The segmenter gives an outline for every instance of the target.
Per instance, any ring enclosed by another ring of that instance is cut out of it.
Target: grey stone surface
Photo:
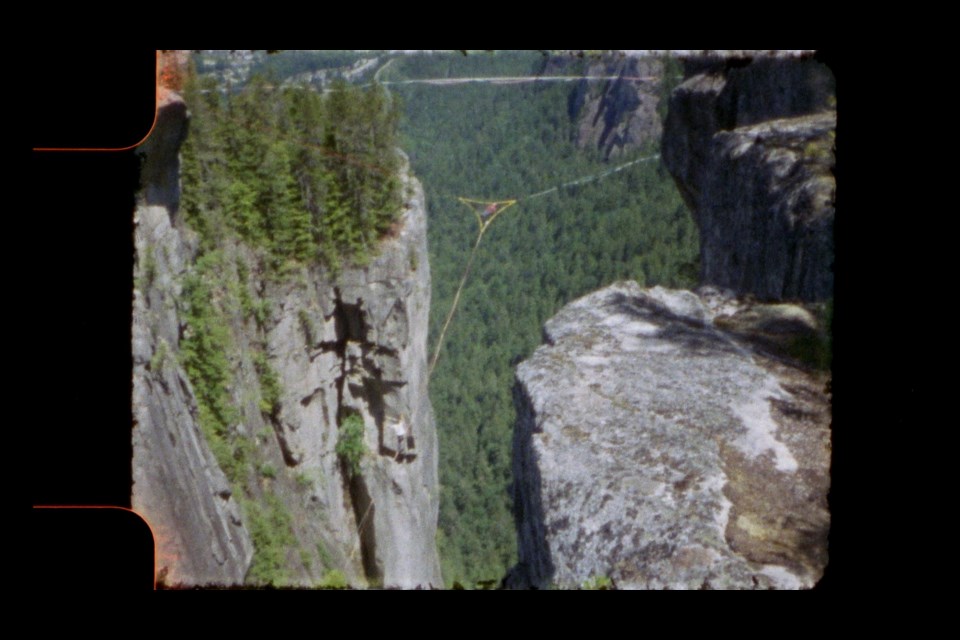
[[[335,542],[351,559],[367,563],[353,571],[371,583],[395,587],[442,586],[435,541],[438,508],[437,439],[427,386],[427,334],[430,297],[430,274],[426,243],[426,212],[419,182],[407,175],[405,187],[410,195],[396,237],[383,241],[378,254],[366,268],[346,268],[336,279],[320,271],[312,272],[305,283],[292,283],[270,294],[276,312],[268,331],[268,354],[284,389],[274,429],[292,469],[319,480],[311,491],[329,529],[337,533]],[[362,460],[360,479],[344,479],[334,449],[337,439],[337,417],[352,412],[363,417],[368,455]],[[408,426],[411,445],[400,456],[391,426],[402,418]],[[305,319],[310,325],[313,342],[307,343],[302,326]]]
[[[827,67],[811,59],[762,59],[733,63],[713,58],[687,60],[685,81],[672,93],[661,153],[700,229],[701,281],[772,300],[826,300],[833,292],[833,234],[835,179],[833,175],[836,104],[833,76]]]
[[[191,259],[191,251],[178,230],[171,224],[179,197],[177,151],[185,133],[186,112],[182,99],[171,93],[159,108],[155,132],[141,148],[145,159],[142,171],[143,188],[135,213],[135,245],[137,253],[132,330],[133,380],[133,508],[149,522],[157,542],[157,566],[168,583],[213,584],[235,584],[242,581],[253,552],[253,546],[228,482],[207,446],[196,420],[196,402],[187,377],[177,360],[180,321],[176,304],[180,279]]]
[[[271,312],[261,327],[237,309],[227,309],[232,344],[228,359],[234,376],[228,390],[242,417],[232,430],[254,442],[253,462],[272,473],[251,473],[241,484],[242,497],[254,504],[274,495],[289,515],[295,543],[287,550],[281,583],[306,587],[321,583],[329,570],[336,569],[354,586],[378,585],[407,588],[442,585],[435,543],[438,506],[437,441],[427,390],[427,335],[430,298],[430,273],[426,242],[426,213],[421,185],[404,169],[405,204],[401,220],[367,266],[345,266],[336,277],[318,267],[301,269],[280,279],[261,274],[252,250],[227,240],[222,248],[226,265],[248,264],[248,283],[224,281],[224,287],[246,287],[249,296],[267,301]],[[187,329],[179,291],[194,259],[193,235],[178,218],[177,152],[186,119],[182,101],[175,99],[169,111],[162,111],[154,134],[144,149],[143,187],[135,215],[137,259],[132,343],[134,363],[133,505],[157,533],[158,573],[171,585],[243,584],[253,557],[249,513],[218,466],[197,424],[197,404],[186,375],[178,363],[180,336]],[[361,460],[361,475],[351,478],[335,454],[339,421],[350,412],[363,417],[368,455]],[[253,355],[262,349],[282,388],[279,404],[270,416],[259,406],[263,394]],[[390,426],[402,417],[410,435],[400,456]],[[237,276],[230,266],[225,279]]]
[[[693,292],[642,288],[635,282],[621,282],[591,294],[566,306],[544,326],[545,344],[518,367],[515,397],[519,416],[514,439],[514,469],[520,561],[506,580],[511,587],[579,586],[592,577],[610,577],[618,588],[685,589],[806,588],[818,581],[827,562],[830,414],[826,374],[790,357],[793,339],[821,329],[811,311],[792,305],[763,305],[739,300],[713,287]]]

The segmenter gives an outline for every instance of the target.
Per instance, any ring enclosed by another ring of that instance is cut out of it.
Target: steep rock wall
[[[518,416],[514,439],[515,496],[520,560],[505,582],[512,587],[579,586],[591,578],[608,577],[617,588],[690,589],[733,588],[805,588],[817,582],[826,564],[829,523],[830,405],[825,386],[828,374],[812,364],[825,336],[816,315],[800,306],[751,304],[706,286],[699,293],[645,288],[623,281],[567,305],[544,326],[544,345],[518,367],[515,394]]]
[[[833,295],[834,144],[836,121],[835,81],[829,69],[812,59],[742,59],[690,58],[685,65],[685,80],[672,94],[662,142],[662,155],[701,231],[701,281],[772,300],[825,300]]]
[[[179,197],[178,150],[187,132],[186,106],[176,93],[164,92],[153,134],[142,147],[142,189],[135,215],[135,246],[138,257],[135,276],[132,331],[133,382],[133,508],[149,521],[157,541],[157,568],[166,580],[195,584],[212,583],[241,584],[253,553],[253,545],[228,481],[218,466],[198,426],[196,401],[187,375],[176,359],[181,327],[177,304],[182,278],[188,269],[193,252],[187,240],[175,226]]]
[[[312,535],[324,536],[325,520],[338,535],[334,545],[347,549],[347,557],[360,561],[367,583],[401,587],[441,585],[434,540],[438,512],[437,441],[427,390],[426,346],[430,293],[430,275],[426,244],[426,214],[420,185],[407,176],[409,198],[397,238],[386,240],[368,268],[346,269],[336,279],[317,271],[304,282],[288,284],[269,295],[276,312],[268,331],[268,353],[283,390],[280,406],[272,425],[284,466],[311,479],[310,507],[324,513]],[[360,415],[365,425],[364,440],[370,454],[361,461],[362,474],[351,479],[342,467],[334,451],[338,436],[338,421],[351,414]],[[392,427],[402,420],[409,429],[401,451]]]
[[[586,65],[586,69],[578,72],[588,77],[616,77],[609,80],[581,80],[570,94],[568,105],[569,116],[577,123],[576,142],[581,148],[597,148],[606,159],[615,158],[632,149],[660,137],[663,125],[658,112],[659,90],[663,66],[660,60],[653,58],[640,58],[611,54]],[[571,73],[571,67],[584,63],[574,59],[557,57],[548,61],[548,72],[560,74]]]
[[[255,321],[229,301],[221,302],[229,325],[231,382],[227,389],[240,418],[231,428],[250,445],[249,462],[235,483],[225,477],[199,427],[197,400],[178,358],[187,326],[180,289],[196,255],[194,236],[177,217],[176,150],[185,133],[186,110],[180,98],[171,96],[144,151],[143,189],[136,213],[136,282],[134,310],[134,509],[146,518],[157,534],[159,575],[169,585],[243,584],[270,536],[270,557],[258,560],[275,570],[275,583],[305,586],[323,584],[335,569],[349,584],[406,587],[442,585],[435,543],[438,504],[436,435],[427,392],[426,346],[431,277],[426,246],[426,216],[421,185],[404,170],[405,210],[393,233],[366,267],[346,267],[336,276],[318,267],[302,267],[279,278],[261,271],[254,251],[233,241],[223,243],[222,298],[247,296],[263,311]],[[351,473],[335,451],[342,422],[349,414],[361,417],[367,454],[360,460],[358,474]],[[401,454],[392,427],[401,419],[409,432]],[[267,408],[263,400],[274,395],[276,400]]]

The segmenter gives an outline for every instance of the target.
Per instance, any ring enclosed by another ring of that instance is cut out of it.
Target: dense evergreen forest
[[[344,257],[362,262],[373,252],[380,237],[400,214],[401,195],[399,187],[396,130],[398,114],[385,90],[378,86],[363,90],[338,80],[324,96],[308,90],[279,86],[276,77],[255,74],[245,86],[224,96],[213,78],[198,79],[191,73],[184,93],[191,110],[191,131],[183,147],[182,185],[184,218],[200,234],[205,248],[214,246],[227,233],[235,233],[245,241],[268,252],[271,267],[278,268],[291,259],[302,263],[318,260],[335,269]]]
[[[516,417],[511,394],[514,366],[540,343],[542,324],[565,303],[615,280],[634,279],[645,285],[694,286],[698,242],[695,227],[671,179],[657,159],[637,163],[618,172],[526,200],[525,196],[610,170],[597,151],[577,148],[568,103],[573,83],[499,84],[483,83],[440,86],[421,84],[391,85],[391,91],[402,96],[406,115],[401,119],[402,144],[426,190],[429,213],[429,236],[434,289],[431,316],[432,345],[448,312],[478,230],[476,218],[457,196],[489,200],[520,199],[519,203],[497,218],[485,235],[431,380],[431,397],[437,418],[441,451],[440,553],[445,582],[468,585],[501,578],[517,558],[510,492],[512,431]],[[394,61],[379,78],[385,82],[421,78],[538,75],[547,63],[541,53],[511,53],[405,57]],[[617,165],[656,154],[659,149],[654,144],[617,159]]]
[[[476,217],[457,197],[491,200],[519,199],[486,232],[431,379],[431,397],[439,429],[441,494],[439,546],[446,585],[499,580],[517,559],[511,500],[511,441],[516,417],[511,394],[515,365],[539,345],[542,324],[564,304],[607,283],[629,278],[646,285],[693,286],[696,273],[697,234],[690,216],[659,158],[656,144],[632,150],[611,165],[596,150],[577,148],[569,107],[571,83],[398,84],[410,79],[538,75],[546,66],[545,55],[536,52],[396,56],[377,78],[385,84],[354,88],[340,81],[323,94],[282,86],[282,76],[313,69],[309,57],[291,52],[259,67],[277,74],[272,80],[259,76],[224,95],[212,78],[193,79],[186,96],[192,110],[191,133],[183,149],[183,214],[199,233],[204,251],[192,295],[196,326],[208,325],[201,316],[210,305],[201,285],[204,266],[216,268],[218,237],[234,235],[262,252],[264,269],[281,275],[289,266],[317,259],[335,270],[344,259],[363,263],[400,210],[396,146],[406,151],[427,195],[433,294],[430,343],[434,345],[478,234]],[[216,394],[218,336],[214,331],[195,335],[185,348],[189,375],[211,378],[211,385],[195,385],[210,431],[223,434],[231,416]],[[351,60],[326,54],[318,68]],[[235,460],[240,446],[217,456]],[[612,167],[649,157],[604,176]],[[248,301],[255,317],[257,301]]]

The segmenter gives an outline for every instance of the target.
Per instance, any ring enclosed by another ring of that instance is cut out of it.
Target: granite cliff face
[[[826,499],[830,475],[830,406],[825,387],[829,374],[816,366],[825,338],[817,316],[801,306],[756,304],[708,286],[696,292],[642,288],[635,282],[620,282],[567,305],[543,327],[545,344],[518,367],[515,394],[518,416],[514,442],[514,478],[520,561],[505,581],[512,588],[575,587],[594,577],[608,577],[617,588],[692,589],[731,588],[801,588],[813,586],[826,566],[829,517]]]
[[[401,219],[366,267],[347,267],[335,276],[318,267],[304,268],[278,279],[259,272],[250,248],[228,241],[223,248],[222,290],[262,302],[256,323],[221,299],[230,334],[228,392],[241,416],[233,429],[248,442],[247,463],[234,483],[227,479],[199,426],[197,399],[178,358],[186,327],[181,283],[194,270],[195,236],[177,217],[177,149],[185,134],[186,107],[174,93],[162,105],[156,130],[144,148],[143,186],[135,220],[137,260],[133,326],[134,414],[133,507],[154,527],[158,548],[157,572],[167,585],[242,584],[255,563],[271,565],[281,584],[308,586],[322,584],[336,570],[353,586],[376,585],[410,588],[442,585],[435,545],[438,503],[436,434],[427,392],[426,343],[430,293],[430,274],[426,244],[426,215],[420,183],[404,171],[406,205]],[[349,416],[362,421],[366,452],[355,475],[335,452],[341,426]],[[393,427],[402,421],[407,431],[402,453]]]
[[[137,263],[132,332],[133,378],[133,508],[149,522],[156,538],[158,571],[172,571],[170,578],[173,582],[241,584],[254,548],[247,528],[243,527],[241,512],[228,483],[204,440],[196,419],[196,402],[186,374],[175,358],[181,323],[176,303],[193,252],[186,237],[176,226],[175,214],[179,200],[179,147],[187,133],[186,106],[177,95],[166,91],[160,103],[154,132],[141,148],[144,158],[141,171],[142,189],[135,214]]]
[[[685,80],[672,94],[662,142],[662,156],[700,227],[701,282],[730,288],[768,300],[825,300],[833,295],[834,148],[836,121],[835,82],[829,68],[812,59],[689,58],[685,63]]]
[[[581,148],[597,148],[606,159],[617,158],[625,152],[660,137],[663,126],[658,111],[659,98],[658,84],[663,73],[663,62],[654,58],[639,58],[612,54],[587,64],[575,73],[590,77],[609,77],[614,79],[601,81],[581,80],[569,96],[568,108],[571,119],[577,122],[576,142]],[[547,71],[560,75],[575,72],[570,69],[584,63],[574,59],[551,58]]]

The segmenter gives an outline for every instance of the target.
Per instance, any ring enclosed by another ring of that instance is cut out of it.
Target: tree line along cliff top
[[[200,234],[202,248],[211,249],[226,232],[268,252],[271,267],[281,267],[286,261],[318,262],[336,270],[344,256],[362,263],[401,213],[400,164],[396,139],[397,108],[386,91],[377,86],[364,90],[337,81],[325,95],[296,88],[283,88],[264,76],[255,77],[241,89],[221,91],[214,79],[188,73],[183,94],[190,110],[190,131],[182,150],[182,210],[185,221]]]

